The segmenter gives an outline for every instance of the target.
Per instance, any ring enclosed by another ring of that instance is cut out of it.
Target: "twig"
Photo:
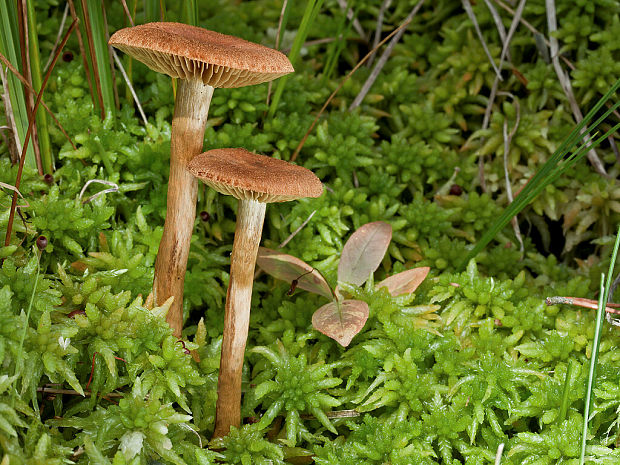
[[[133,97],[141,117],[145,125],[148,125],[148,122],[140,102],[136,93],[127,74],[126,73],[124,68],[114,49],[111,49],[111,54],[118,68],[130,91]]]
[[[278,248],[282,248],[286,246],[301,230],[302,229],[307,225],[311,218],[315,215],[316,211],[315,209],[302,224],[297,228],[280,244],[279,244]]]
[[[77,20],[74,20],[64,37],[58,50],[48,70],[45,75],[38,95],[34,106],[32,116],[29,120],[28,128],[25,137],[23,149],[21,153],[15,185],[15,189],[19,189],[21,181],[27,148],[28,143],[31,135],[34,122],[34,116],[36,113],[46,86],[52,71],[58,59],[60,52],[65,45],[74,29],[77,25]],[[12,199],[5,237],[5,246],[10,245],[10,240],[14,218],[17,201],[17,193],[14,193]]]
[[[394,36],[383,52],[358,94],[350,105],[347,111],[352,111],[360,105],[374,83],[390,56],[394,48],[406,30],[406,27],[402,27]],[[405,20],[408,25],[425,2],[425,0],[419,0],[418,2],[411,11]]]
[[[520,22],[529,30],[534,34],[539,34],[543,39],[548,48],[550,46],[550,42],[545,38],[543,34],[539,31],[530,23],[527,20],[520,18]],[[502,8],[510,13],[514,15],[515,11],[509,6],[504,3],[500,0],[492,0]],[[562,56],[560,58],[574,71],[575,67],[566,57]]]
[[[331,101],[343,86],[351,77],[368,59],[372,54],[372,53],[389,40],[402,29],[408,25],[410,21],[406,20],[400,25],[374,48],[358,62],[354,68],[343,78],[336,88],[328,98],[320,110],[309,128],[297,147],[290,160],[291,162],[295,161],[307,139],[310,134],[323,113]],[[324,187],[329,190],[328,186]]]
[[[5,56],[0,53],[0,59],[7,67],[11,73],[15,75],[24,85],[29,87],[31,91],[33,91],[36,95],[36,92],[30,83],[19,72],[8,60]],[[64,128],[56,117],[42,99],[41,104],[48,113],[60,130],[70,143],[75,151],[78,149]]]
[[[327,44],[333,42],[337,40],[341,40],[360,41],[360,39],[356,38],[331,37],[330,37],[328,38],[316,39],[304,42],[301,48],[305,48],[317,45]],[[285,48],[280,51],[285,54],[289,54],[292,48]]]
[[[47,69],[51,63],[55,53],[58,45],[62,37],[66,21],[69,11],[69,3],[66,3],[57,36],[47,61],[43,69],[47,72]]]
[[[38,387],[36,392],[54,394],[73,395],[80,396],[83,395],[74,390],[68,389],[62,389],[43,387]],[[120,398],[124,396],[124,394],[115,392],[111,392],[104,396],[99,393],[97,395],[103,398],[107,397],[114,398]],[[92,392],[89,390],[85,390],[84,393],[85,396],[91,396]]]
[[[570,79],[561,66],[559,62],[559,46],[558,41],[554,34],[557,30],[556,12],[555,5],[555,0],[545,0],[549,35],[551,59],[560,84],[569,102],[575,120],[577,124],[581,123],[583,116],[574,96]],[[603,165],[594,148],[588,151],[587,157],[591,164],[598,173],[605,177],[609,177]],[[581,129],[581,134],[585,136],[587,132],[585,127]]]
[[[352,9],[348,5],[347,0],[337,0],[339,5],[346,13],[347,19],[353,22],[353,26],[356,31],[363,40],[367,43],[367,36],[358,19],[354,17],[354,13]]]
[[[347,418],[351,418],[358,417],[361,415],[357,410],[351,409],[348,410],[330,411],[324,413],[330,419]],[[310,414],[304,414],[299,416],[303,419],[315,419],[316,417]]]
[[[614,138],[611,134],[608,138],[609,143],[618,163],[620,163],[620,153]]]
[[[507,119],[504,119],[503,129],[504,149],[504,169],[506,188],[507,198],[509,203],[512,203],[513,197],[508,168],[509,160],[508,156],[512,140],[518,129],[520,121],[520,106],[518,100],[514,99],[514,101],[516,112],[515,122],[513,127],[509,133],[508,130],[508,124]],[[520,245],[520,253],[523,254],[524,250],[524,245],[516,215],[511,220],[511,221],[515,235]]]
[[[121,0],[121,1],[125,14],[127,17],[132,27],[135,26],[133,19],[130,13],[127,5],[126,0]]]
[[[462,0],[463,6],[468,16],[473,23],[475,29],[484,51],[496,74],[500,80],[503,80],[499,69],[495,63],[491,55],[485,40],[483,36],[476,17],[471,5],[470,0]]]
[[[522,15],[525,6],[526,0],[521,0],[514,14],[509,30],[504,39],[499,64],[500,69],[502,68],[504,59],[509,55],[509,45],[516,30]],[[496,98],[500,77],[501,76],[496,75],[490,92],[489,99],[485,112],[483,120],[482,129],[486,129],[489,127],[492,108]],[[486,185],[484,171],[484,156],[480,156],[478,160],[479,176],[480,185],[483,192],[486,192]]]
[[[85,204],[104,194],[114,192],[119,192],[119,186],[115,183],[107,180],[91,179],[86,182],[81,190],[79,196],[80,201],[84,193],[89,185],[93,183],[97,183],[107,185],[112,187],[101,191],[93,195],[82,201],[82,204]]]
[[[572,297],[556,296],[548,297],[544,300],[547,306],[562,304],[578,306],[590,309],[598,309],[598,302],[594,300],[584,298]],[[606,312],[614,314],[620,314],[620,304],[608,302],[605,309]]]
[[[506,43],[506,31],[500,15],[490,1],[491,0],[484,0],[487,6],[496,25],[497,30],[500,36],[502,43]],[[512,61],[509,57],[507,61]],[[501,65],[500,68],[501,70]]]
[[[383,24],[385,14],[386,10],[391,6],[392,0],[384,0],[381,6],[377,17],[376,28],[372,46],[375,48],[380,40]],[[371,67],[373,62],[376,55],[374,53],[368,61],[367,66]]]

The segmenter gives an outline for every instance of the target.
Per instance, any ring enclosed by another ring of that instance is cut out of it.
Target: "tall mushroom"
[[[320,180],[308,169],[280,160],[239,149],[216,149],[201,154],[193,158],[188,167],[192,174],[220,193],[231,195],[239,199],[235,234],[231,258],[230,277],[226,301],[224,328],[218,385],[218,395],[214,438],[227,435],[231,426],[240,427],[241,379],[244,354],[249,327],[250,307],[255,263],[262,232],[266,203],[287,201],[307,197],[319,197],[323,190]]]
[[[155,70],[179,79],[172,122],[170,168],[167,203],[167,210],[163,233],[156,261],[153,289],[156,304],[160,305],[173,295],[174,301],[168,313],[167,320],[176,336],[180,336],[183,322],[182,302],[185,272],[195,217],[197,182],[186,168],[188,161],[202,151],[205,126],[214,87],[239,87],[267,82],[294,71],[287,57],[278,51],[234,37],[184,24],[163,22],[146,24],[119,30],[110,38],[109,43]]]

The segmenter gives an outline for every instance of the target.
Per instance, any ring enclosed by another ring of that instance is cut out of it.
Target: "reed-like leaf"
[[[188,24],[194,26],[198,26],[199,20],[198,12],[198,8],[196,0],[184,0],[182,4],[182,19],[183,23]]]
[[[27,1],[27,8],[28,31],[29,47],[29,56],[30,60],[32,85],[37,93],[40,91],[42,83],[42,70],[39,47],[37,28],[36,14],[33,1]],[[47,115],[44,111],[37,111],[36,116],[36,123],[38,143],[41,156],[42,168],[44,173],[53,173],[53,159],[50,140]]]
[[[165,14],[165,0],[144,0],[144,17],[145,23],[163,21]]]
[[[598,359],[602,328],[605,320],[604,315],[614,274],[615,265],[620,245],[620,227],[618,230],[606,280],[604,274],[601,275],[600,290],[593,343],[588,379],[586,387],[586,394],[583,421],[580,456],[580,465],[585,464],[585,457],[589,419],[592,397],[592,393],[596,377],[596,368]]]
[[[12,1],[0,1],[0,51],[10,62],[16,69],[21,70],[20,59],[21,54],[18,29],[17,10],[16,2]],[[23,89],[18,79],[12,74],[7,75],[8,85],[8,90],[17,134],[14,135],[19,141],[18,147],[23,146],[28,125],[28,112]],[[29,167],[34,167],[35,163],[34,152],[31,145],[26,152],[26,162]]]
[[[87,45],[85,50],[92,73],[98,98],[96,99],[98,110],[100,111],[102,119],[115,114],[116,109],[110,57],[103,9],[105,4],[100,0],[82,0],[75,5],[80,5],[80,16],[82,20],[82,29],[85,33]]]
[[[595,130],[614,110],[620,106],[620,102],[614,103],[591,124],[595,116],[620,87],[620,79],[619,79],[596,104],[566,138],[545,164],[537,171],[502,214],[479,240],[474,247],[458,266],[459,269],[463,269],[470,259],[475,257],[510,221],[513,217],[520,212],[542,192],[545,188],[556,180],[563,173],[584,157],[590,149],[597,146],[610,135],[620,129],[620,124],[614,126],[602,136],[594,138],[578,146],[583,137],[581,130],[587,127],[589,133]]]

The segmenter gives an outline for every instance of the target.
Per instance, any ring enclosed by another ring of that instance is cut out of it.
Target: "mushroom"
[[[176,337],[181,335],[183,320],[182,302],[185,272],[196,213],[197,180],[186,170],[186,163],[202,151],[205,126],[214,87],[239,87],[267,82],[294,71],[290,62],[285,55],[275,50],[231,36],[184,24],[163,22],[146,24],[119,30],[110,38],[109,43],[155,70],[179,79],[172,122],[170,168],[167,202],[167,210],[163,233],[156,261],[153,289],[155,304],[160,305],[173,295],[174,301],[166,318]]]
[[[251,297],[255,264],[263,226],[266,203],[287,201],[307,197],[318,197],[323,193],[322,183],[310,170],[287,162],[238,148],[211,150],[194,157],[188,165],[189,172],[217,191],[239,199],[235,234],[231,258],[230,277],[225,308],[225,318],[218,385],[218,398],[216,408],[215,438],[227,435],[231,426],[240,427],[241,381],[243,361],[249,326]]]

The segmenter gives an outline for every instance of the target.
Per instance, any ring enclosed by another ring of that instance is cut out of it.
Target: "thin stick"
[[[398,31],[394,36],[382,54],[356,97],[350,105],[347,111],[352,111],[360,105],[374,83],[390,56],[394,48],[406,30],[406,26]],[[409,24],[422,6],[426,0],[419,0],[407,17],[405,21]]]
[[[58,45],[62,37],[66,21],[69,11],[69,3],[66,3],[57,36],[50,54],[46,63],[43,69],[46,71],[50,64],[52,60]]]
[[[347,0],[337,0],[339,5],[346,13],[347,19],[353,22],[353,26],[356,31],[362,39],[366,42],[367,40],[367,36],[361,24],[357,18],[354,18],[354,13],[352,9],[348,5]]]
[[[19,72],[8,60],[5,56],[0,53],[0,59],[7,67],[24,85],[29,87],[35,94],[37,94],[32,86]],[[75,151],[78,149],[64,128],[56,117],[42,99],[41,104],[48,113],[63,134],[70,143]]]
[[[620,163],[620,153],[614,138],[611,134],[608,138],[609,143],[618,163]]]
[[[56,55],[52,61],[50,67],[46,73],[39,93],[35,103],[32,116],[29,120],[29,123],[24,142],[23,150],[22,150],[19,162],[18,171],[14,188],[19,189],[21,180],[27,147],[32,131],[34,120],[34,116],[39,105],[46,86],[52,71],[58,59],[60,53],[64,47],[74,29],[77,25],[77,21],[74,20],[64,37],[58,50]],[[5,239],[5,246],[10,245],[10,240],[17,201],[17,193],[14,193],[12,199]]]
[[[278,245],[278,248],[282,248],[284,247],[304,228],[315,214],[317,210],[314,210],[303,223],[290,234],[282,243]]]
[[[343,78],[337,87],[328,98],[320,110],[309,128],[295,150],[290,160],[291,162],[295,161],[307,139],[310,134],[323,113],[335,96],[343,86],[351,77],[370,57],[375,51],[389,40],[402,29],[408,25],[410,21],[406,20],[391,33],[357,63],[355,67]]]
[[[518,129],[520,121],[520,107],[518,100],[514,99],[514,102],[516,110],[516,116],[514,125],[510,132],[508,132],[508,123],[506,119],[504,119],[503,129],[504,149],[504,154],[503,158],[507,198],[510,204],[513,200],[513,197],[508,168],[509,160],[508,156],[512,140]],[[524,251],[524,245],[516,215],[511,220],[511,221],[515,235],[520,245],[520,251],[522,255]]]
[[[483,35],[472,7],[470,1],[471,0],[462,0],[463,6],[468,16],[473,23],[475,29],[484,51],[496,74],[499,80],[503,80],[499,69],[495,63],[491,55]]]
[[[134,89],[128,76],[125,71],[123,66],[114,49],[111,49],[111,54],[118,68],[130,91],[133,97],[137,107],[145,126],[148,124],[147,119],[137,95]]]
[[[125,13],[127,17],[129,20],[130,24],[132,27],[135,26],[133,19],[129,11],[128,7],[126,3],[126,0],[121,0],[122,5]]]
[[[499,67],[502,69],[504,58],[509,56],[509,45],[516,30],[522,15],[525,6],[526,0],[521,0],[513,17],[510,28],[503,41],[502,51],[500,57]],[[492,109],[497,93],[500,78],[496,74],[491,90],[487,106],[485,110],[482,127],[483,130],[489,127]],[[480,156],[478,160],[479,178],[480,185],[483,192],[486,192],[486,186],[484,170],[484,156]]]
[[[484,0],[487,6],[496,25],[497,30],[503,43],[507,42],[506,41],[506,31],[503,23],[501,17],[495,8],[490,2],[490,0]],[[509,57],[508,61],[511,61]],[[501,70],[501,65],[500,68]]]
[[[557,30],[555,0],[545,0],[549,35],[551,57],[554,69],[563,90],[569,102],[575,121],[579,124],[583,120],[583,116],[574,96],[570,79],[562,68],[559,62],[559,46],[558,41],[554,34]],[[594,148],[591,148],[587,154],[588,159],[596,172],[608,178],[609,177],[605,169],[603,164]],[[588,130],[585,127],[579,132],[585,136]]]
[[[545,38],[543,34],[539,31],[530,23],[527,20],[520,18],[520,22],[531,32],[534,34],[539,34],[543,39],[545,44],[550,48],[550,42]],[[502,8],[510,13],[514,15],[515,11],[508,5],[507,5],[500,0],[492,0]],[[575,67],[566,57],[562,56],[561,55],[561,59],[574,71]]]
[[[391,6],[392,0],[384,0],[380,8],[377,18],[375,33],[372,46],[375,48],[380,40],[381,33],[383,28],[383,23],[386,10]],[[368,61],[367,64],[368,67],[371,67],[373,62],[376,55],[374,53]]]
[[[79,200],[82,200],[83,195],[89,185],[93,183],[97,183],[107,185],[112,187],[98,192],[93,195],[82,201],[82,204],[85,204],[104,194],[108,193],[117,192],[119,191],[119,186],[115,183],[110,181],[97,179],[91,179],[86,182],[81,190],[79,194]]]
[[[334,37],[325,38],[312,40],[304,42],[301,48],[307,48],[316,45],[320,45],[330,43],[337,40],[352,40],[359,41],[359,39],[353,38],[344,38],[340,37],[336,38]],[[292,48],[285,48],[280,51],[285,54],[289,54]]]
[[[598,305],[598,302],[594,300],[584,298],[572,297],[556,296],[548,297],[544,300],[547,306],[562,304],[577,306],[590,309],[597,309]],[[620,308],[620,304],[608,302],[605,309],[607,313],[620,314],[620,310],[616,310]]]
[[[79,392],[69,389],[62,389],[42,387],[37,388],[37,392],[44,393],[54,394],[71,395],[76,395],[83,396]],[[124,396],[124,394],[115,392],[108,393],[104,396],[98,393],[97,395],[103,398],[107,397],[114,398],[119,398]],[[91,396],[92,392],[88,390],[84,390],[84,396]]]

